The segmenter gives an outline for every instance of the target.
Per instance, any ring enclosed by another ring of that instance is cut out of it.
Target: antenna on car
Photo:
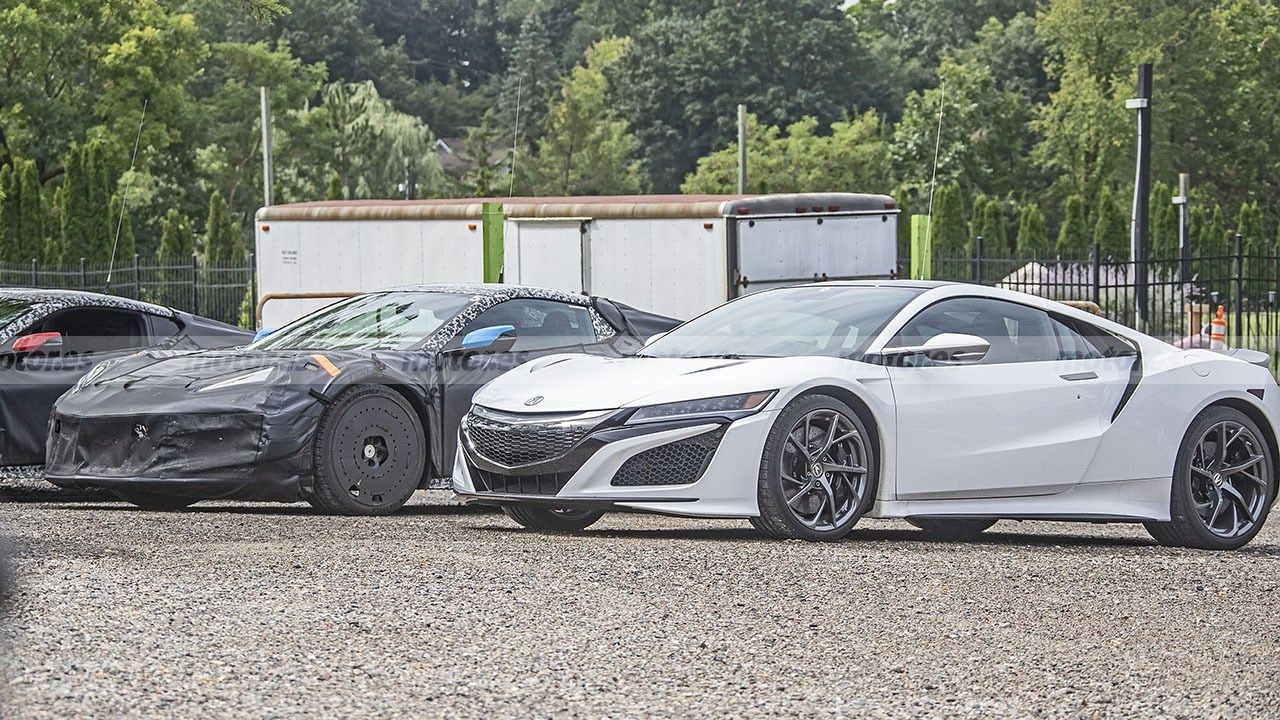
[[[945,85],[940,82],[939,87],[940,94],[938,120],[938,128],[935,143],[935,152],[934,156],[928,206],[928,219],[926,227],[926,236],[925,241],[928,246],[932,248],[932,221],[940,145],[945,105]]]
[[[121,202],[121,208],[116,230],[105,283],[104,294],[109,294],[119,240],[121,234],[123,223],[127,213],[128,196],[127,192],[132,181],[132,173],[134,169],[141,136],[149,103],[149,98],[145,98],[138,129],[133,147],[129,169],[125,176],[125,186],[120,194]]]

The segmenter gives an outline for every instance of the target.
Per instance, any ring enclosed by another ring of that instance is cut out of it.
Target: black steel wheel
[[[185,509],[197,502],[197,498],[177,496],[143,490],[126,488],[119,488],[111,491],[119,498],[144,510],[163,512],[173,512]]]
[[[1193,421],[1182,442],[1174,470],[1170,504],[1171,518],[1170,522],[1150,522],[1145,525],[1155,539],[1163,545],[1218,550],[1236,549],[1249,542],[1260,530],[1268,514],[1276,486],[1275,468],[1265,434],[1247,415],[1233,408],[1217,406],[1206,409]]]
[[[984,518],[944,518],[910,517],[907,522],[923,531],[928,537],[945,540],[969,540],[977,537],[996,523],[996,519]]]
[[[596,510],[523,505],[521,506],[503,506],[503,511],[508,517],[526,528],[546,532],[569,533],[582,531],[602,518],[605,512]]]
[[[857,414],[840,400],[825,395],[813,394],[797,398],[780,413],[766,441],[758,479],[758,501],[760,514],[752,524],[772,537],[825,541],[839,540],[845,536],[871,504],[877,468],[876,457],[866,428]]]
[[[421,484],[427,459],[427,447],[422,422],[410,404],[396,391],[378,385],[356,385],[342,392],[326,410],[318,425],[314,449],[315,490],[309,501],[314,507],[329,513],[347,515],[385,515],[398,511]]]

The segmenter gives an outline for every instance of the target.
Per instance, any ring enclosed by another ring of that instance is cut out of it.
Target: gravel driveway
[[[5,491],[0,498],[0,531],[9,538],[18,581],[3,628],[10,644],[3,661],[5,717],[134,716],[211,717],[686,717],[707,715],[809,717],[1277,717],[1280,713],[1280,530],[1270,528],[1243,551],[1219,554],[1156,548],[1139,527],[1002,522],[978,544],[925,542],[903,522],[865,521],[848,541],[833,546],[761,540],[745,522],[687,520],[624,514],[610,516],[582,537],[545,536],[519,530],[503,516],[454,506],[444,493],[420,493],[402,515],[377,520],[315,516],[304,506],[203,504],[184,514],[150,513],[100,499],[70,504],[51,493]]]

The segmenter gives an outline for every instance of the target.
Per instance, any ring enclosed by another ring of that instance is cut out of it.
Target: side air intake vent
[[[621,466],[611,481],[612,486],[664,486],[690,484],[697,481],[706,470],[724,434],[723,427],[709,432],[649,449],[630,458]]]

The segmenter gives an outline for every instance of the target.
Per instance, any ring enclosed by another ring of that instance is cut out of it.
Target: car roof
[[[171,308],[118,296],[75,290],[24,288],[1,288],[0,299],[12,300],[46,306],[52,306],[56,309],[63,307],[107,307],[139,311],[173,318],[177,313]]]
[[[370,292],[416,292],[462,294],[469,295],[476,299],[498,299],[503,300],[519,298],[532,298],[553,300],[581,305],[589,305],[591,297],[581,294],[538,287],[492,283],[429,283],[398,286]]]

